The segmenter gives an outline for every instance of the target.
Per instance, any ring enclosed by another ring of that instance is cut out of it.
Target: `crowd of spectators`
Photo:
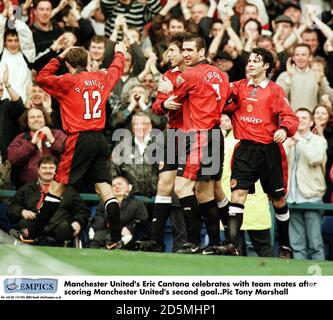
[[[1,0],[0,5],[0,153],[2,167],[11,165],[10,181],[0,180],[2,189],[10,187],[16,190],[38,180],[38,164],[43,156],[53,156],[59,158],[67,134],[62,129],[58,102],[44,92],[34,81],[36,75],[51,58],[55,57],[66,48],[74,45],[85,47],[89,53],[88,71],[95,71],[107,67],[112,61],[115,43],[120,40],[124,41],[129,49],[126,55],[124,73],[108,99],[105,134],[113,151],[109,169],[127,191],[125,197],[134,195],[152,200],[156,192],[158,176],[157,168],[146,163],[144,154],[154,138],[151,132],[154,128],[162,130],[167,128],[167,117],[154,114],[151,107],[156,98],[158,82],[164,72],[168,70],[167,49],[167,36],[186,31],[199,34],[205,39],[207,46],[207,55],[209,62],[227,73],[231,82],[246,78],[245,66],[251,50],[257,47],[264,47],[273,53],[277,63],[270,77],[283,88],[292,108],[305,123],[295,138],[290,139],[285,143],[290,167],[290,187],[293,192],[288,197],[289,203],[320,202],[333,203],[332,165],[333,161],[333,29],[333,1],[323,0],[298,1],[268,0],[143,0]],[[316,210],[316,225],[306,219],[312,212],[291,212],[291,230],[294,249],[298,248],[300,258],[324,259],[318,238],[312,241],[310,237],[318,237],[322,213]],[[131,153],[125,156],[134,161],[125,163],[120,161],[114,134],[117,129],[131,129],[130,139],[120,142],[130,145]],[[150,217],[152,201],[145,201],[146,208],[134,219],[145,220]],[[9,216],[16,224],[20,219],[17,205],[11,203]],[[316,184],[316,193],[309,192],[310,187],[302,185],[305,174],[307,179]],[[123,219],[124,228],[134,236],[133,224]],[[310,249],[320,246],[319,254],[306,253],[305,247],[310,245]],[[307,152],[303,145],[313,143],[318,151],[309,146],[311,152]],[[64,62],[57,74],[64,74],[67,70]],[[89,192],[82,183],[77,191]],[[130,197],[122,206],[130,206],[133,201]],[[82,227],[87,223],[87,219],[82,219]],[[266,223],[264,229],[269,229],[271,223]]]

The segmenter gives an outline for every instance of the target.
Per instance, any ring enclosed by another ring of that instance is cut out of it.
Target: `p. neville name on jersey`
[[[46,92],[62,102],[60,106],[61,115],[63,128],[67,133],[72,134],[84,131],[99,131],[103,130],[105,126],[106,114],[105,110],[106,102],[110,92],[119,80],[123,72],[125,59],[123,53],[117,52],[111,65],[106,69],[95,72],[81,71],[73,75],[69,73],[59,76],[55,75],[61,63],[59,58],[53,58],[37,75],[36,80]]]

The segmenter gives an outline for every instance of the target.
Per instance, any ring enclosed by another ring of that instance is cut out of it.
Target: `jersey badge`
[[[248,104],[246,107],[246,111],[249,113],[251,113],[252,112],[254,108],[252,104]]]

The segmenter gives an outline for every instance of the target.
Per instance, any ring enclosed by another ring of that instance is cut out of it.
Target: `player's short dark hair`
[[[187,35],[187,33],[185,32],[180,32],[173,35],[169,36],[167,40],[168,46],[171,44],[175,44],[181,51],[182,47],[182,46],[184,39]]]
[[[65,61],[66,61],[74,68],[85,68],[87,67],[88,59],[88,53],[84,48],[80,47],[78,47],[71,49],[65,56]]]
[[[57,160],[54,156],[50,155],[46,155],[42,156],[38,163],[38,169],[41,165],[42,164],[55,164],[53,165],[57,166]]]
[[[268,50],[264,48],[254,48],[251,53],[253,53],[261,57],[262,57],[264,65],[265,63],[269,64],[269,66],[267,70],[267,75],[271,73],[271,72],[275,67],[275,60],[273,54]]]
[[[205,54],[207,50],[206,43],[203,37],[200,36],[196,34],[187,33],[184,38],[183,41],[184,42],[190,42],[195,41],[197,50],[205,49]]]

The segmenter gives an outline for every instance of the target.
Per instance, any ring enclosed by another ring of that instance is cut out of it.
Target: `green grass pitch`
[[[133,252],[121,250],[109,251],[103,250],[23,246],[0,245],[0,275],[7,275],[11,274],[32,275],[129,275],[199,275],[203,276],[218,275],[291,275],[333,275],[333,263],[328,261],[317,261],[283,260],[275,258],[233,257],[189,255],[162,253],[155,253]]]

